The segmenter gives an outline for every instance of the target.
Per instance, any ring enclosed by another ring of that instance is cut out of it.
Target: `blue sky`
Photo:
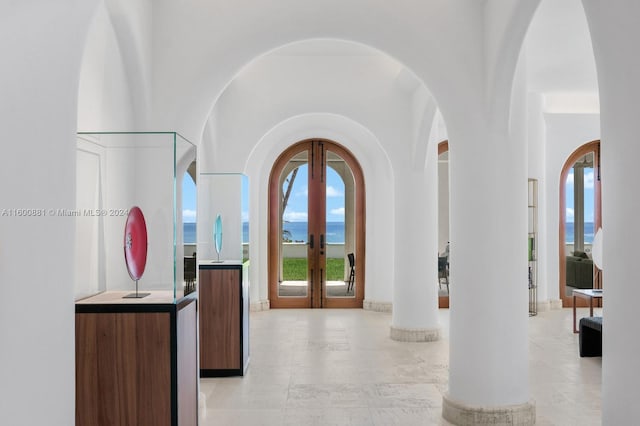
[[[308,193],[307,182],[308,177],[307,173],[308,167],[305,165],[300,168],[293,186],[286,211],[285,210],[284,219],[291,222],[306,222],[308,217],[307,200]],[[327,167],[327,221],[332,222],[344,222],[344,184],[342,180],[339,176],[332,168]],[[183,222],[196,222],[196,189],[192,179],[188,175],[184,175],[182,191],[183,197]],[[248,179],[244,179],[243,184],[242,217],[244,222],[248,220]]]
[[[182,193],[183,217],[183,222],[196,222],[196,188],[194,183],[192,179],[186,172],[183,179]]]
[[[584,181],[585,195],[584,193],[585,222],[593,222],[594,218],[594,172],[593,168],[585,168],[584,173]],[[571,169],[567,178],[566,185],[566,222],[574,222],[574,202],[573,198],[574,182],[574,176],[573,169]]]
[[[308,166],[305,165],[300,167],[293,186],[286,210],[285,211],[283,217],[285,221],[294,222],[306,222],[308,218],[307,198],[308,196]],[[327,167],[326,208],[327,206],[326,217],[327,222],[344,222],[344,206],[345,202],[344,191],[344,184],[341,178],[331,167]],[[286,190],[286,186],[284,186],[282,191]]]

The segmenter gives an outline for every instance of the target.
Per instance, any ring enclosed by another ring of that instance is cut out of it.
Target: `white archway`
[[[267,225],[268,183],[272,165],[281,153],[294,142],[315,137],[339,141],[354,154],[363,169],[365,181],[368,189],[366,203],[368,210],[377,212],[368,218],[366,226],[367,231],[387,229],[393,218],[393,203],[387,196],[393,198],[392,172],[390,162],[377,137],[362,125],[349,118],[333,114],[325,114],[317,113],[293,117],[275,126],[256,144],[245,164],[244,172],[249,176],[251,205],[250,210],[251,223],[250,238],[255,249],[251,250],[251,266],[250,276],[252,301],[267,301]],[[368,261],[366,270],[367,282],[366,293],[367,301],[374,300],[390,301],[392,297],[390,284],[393,278],[390,268]],[[372,259],[389,257],[389,235],[384,232],[367,232],[366,252]],[[386,194],[382,197],[373,196],[374,192],[371,188],[375,188],[375,194]]]

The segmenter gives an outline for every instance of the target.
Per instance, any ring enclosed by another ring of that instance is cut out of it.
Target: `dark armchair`
[[[566,256],[566,285],[574,288],[583,289],[588,289],[593,288],[593,261],[587,257],[579,256]]]
[[[348,258],[350,269],[349,280],[348,278],[346,292],[348,294],[353,291],[353,288],[355,280],[355,258],[354,253],[348,253]]]

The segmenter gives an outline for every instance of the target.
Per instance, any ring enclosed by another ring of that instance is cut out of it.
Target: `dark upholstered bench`
[[[602,317],[582,317],[579,322],[579,349],[580,357],[593,357],[602,356]]]

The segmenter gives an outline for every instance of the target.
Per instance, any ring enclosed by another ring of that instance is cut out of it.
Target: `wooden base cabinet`
[[[92,303],[91,298],[76,303],[76,424],[86,426],[100,425],[141,426],[194,426],[198,424],[197,318],[196,299],[193,294],[183,298],[174,303],[150,303],[141,299],[125,304],[118,295],[114,303],[107,303],[102,293],[100,303]]]
[[[199,265],[198,295],[200,320],[199,324],[200,336],[200,377],[242,376],[248,366],[249,356],[249,304],[248,285],[243,282],[243,265],[239,262],[226,261],[222,263],[203,263]]]

